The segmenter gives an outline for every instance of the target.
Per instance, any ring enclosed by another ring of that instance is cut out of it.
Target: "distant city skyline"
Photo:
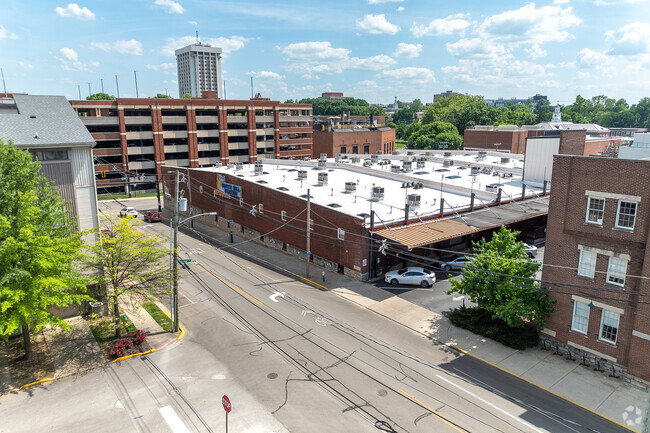
[[[391,104],[395,96],[404,102],[418,98],[427,103],[444,91],[482,95],[487,99],[531,97],[537,93],[547,95],[551,104],[571,104],[578,93],[586,98],[602,94],[636,104],[650,87],[650,23],[643,19],[650,11],[650,0],[550,0],[533,3],[497,1],[432,2],[428,0],[356,0],[352,2],[245,1],[207,2],[196,0],[144,0],[116,5],[107,2],[77,3],[5,0],[0,18],[0,63],[9,92],[64,95],[69,99],[77,99],[102,90],[117,97],[116,74],[121,98],[137,96],[133,70],[137,71],[139,97],[151,97],[161,93],[179,98],[174,50],[196,42],[196,30],[201,41],[223,49],[222,72],[228,99],[250,99],[250,77],[254,78],[254,92],[278,101],[320,96],[322,92],[334,91],[380,104]]]

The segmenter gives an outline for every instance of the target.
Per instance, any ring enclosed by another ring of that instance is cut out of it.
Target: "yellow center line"
[[[429,411],[435,416],[457,431],[464,433],[469,433],[469,431],[461,428],[451,423],[436,411],[426,405],[422,402],[416,398],[412,396],[403,390],[398,390],[399,393],[408,399],[418,404]]]
[[[225,280],[219,277],[214,275],[201,266],[197,264],[196,267],[204,270],[207,275],[211,276],[226,285],[234,291],[254,303],[261,307],[264,307],[264,304],[258,300],[237,287]]]

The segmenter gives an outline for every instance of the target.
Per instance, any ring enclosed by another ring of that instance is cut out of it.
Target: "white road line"
[[[175,433],[190,433],[190,432],[180,418],[171,405],[168,405],[159,409],[159,411],[171,429]]]
[[[445,378],[439,375],[435,376],[439,378],[470,395],[484,403],[490,406],[524,425],[536,432],[540,433],[544,433],[544,431],[540,430],[528,423],[516,416],[511,414],[504,410],[489,402],[456,384]]]

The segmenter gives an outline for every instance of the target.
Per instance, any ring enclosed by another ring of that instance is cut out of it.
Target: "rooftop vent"
[[[327,159],[327,154],[325,153],[321,153],[320,156],[319,160],[322,161],[326,161]]]
[[[452,153],[450,152],[444,152],[444,157],[447,158],[452,156]]]
[[[418,194],[409,194],[407,200],[409,207],[416,208],[420,206],[421,202],[421,196]]]
[[[410,162],[404,162],[402,167],[405,172],[409,172],[412,171],[412,163]]]
[[[340,162],[341,158],[341,153],[336,153],[335,156],[335,162]]]
[[[394,173],[400,173],[401,171],[401,167],[398,165],[391,165],[391,172]]]
[[[317,169],[321,170],[326,168],[327,164],[327,163],[326,159],[319,159]]]
[[[318,184],[321,185],[327,185],[328,183],[328,173],[318,173]]]
[[[289,189],[285,187],[281,186],[281,187],[276,188],[281,191],[289,191]]]
[[[235,163],[233,162],[228,162],[227,167],[227,169],[234,169],[235,165]]]
[[[478,167],[471,167],[471,175],[478,175],[480,171],[480,168]]]
[[[423,160],[418,159],[417,163],[416,161],[416,166],[418,169],[422,169],[425,168],[425,161]]]
[[[268,182],[264,180],[258,180],[257,183],[262,184],[267,184]]]
[[[508,164],[510,162],[510,158],[506,157],[502,157],[501,160],[501,164]]]
[[[378,163],[379,159],[379,155],[375,154],[371,155],[371,161],[373,164]]]
[[[305,170],[299,170],[298,173],[298,179],[306,179],[307,177],[307,171]]]
[[[345,182],[345,192],[348,193],[355,192],[356,190],[356,186],[357,186],[356,182]]]
[[[443,166],[448,167],[455,165],[453,160],[446,159],[444,160],[443,161]]]
[[[236,162],[235,165],[235,169],[238,170],[243,170],[243,163],[239,162]]]
[[[375,186],[374,186],[372,190],[372,200],[376,201],[377,200],[383,200],[385,195],[383,187]]]
[[[351,158],[351,162],[354,164],[355,164],[360,162],[360,158],[357,156],[355,156]]]
[[[254,171],[256,175],[260,175],[263,174],[263,163],[260,161],[256,162],[255,161]]]
[[[497,192],[500,186],[497,184],[488,184],[490,185],[486,185],[485,190],[489,192]]]
[[[330,207],[335,208],[340,208],[341,206],[340,204],[336,203],[331,203],[326,206]]]

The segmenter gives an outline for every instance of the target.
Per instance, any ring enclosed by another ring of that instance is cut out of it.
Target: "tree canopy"
[[[528,257],[522,242],[517,242],[516,237],[520,232],[507,230],[503,225],[499,232],[495,232],[490,241],[482,240],[473,244],[474,252],[472,260],[462,272],[461,279],[451,279],[452,288],[447,294],[455,292],[466,295],[480,307],[492,313],[494,318],[501,319],[513,327],[522,327],[526,322],[533,321],[542,329],[548,316],[553,310],[553,302],[550,298],[547,290],[534,281],[535,276],[541,265]]]
[[[192,97],[191,93],[186,93],[180,98],[185,99],[192,99]]]
[[[96,243],[90,247],[90,253],[86,262],[89,268],[103,271],[97,282],[107,287],[109,296],[112,300],[113,312],[116,322],[116,333],[119,337],[119,302],[136,302],[139,296],[146,296],[160,293],[168,288],[170,282],[168,265],[164,259],[168,257],[168,252],[160,246],[160,239],[148,236],[137,230],[133,226],[135,220],[130,218],[123,218],[109,224],[110,235],[102,235]]]
[[[114,96],[103,93],[99,92],[101,93],[96,93],[86,97],[86,100],[113,100],[117,99]]]
[[[419,128],[411,134],[408,139],[408,147],[411,149],[460,149],[462,145],[463,140],[455,126],[448,122],[438,122],[429,123]],[[418,123],[412,125],[420,125]]]
[[[350,112],[351,115],[361,115],[366,116],[370,115],[370,105],[365,99],[357,99],[350,97],[346,97],[339,101],[332,101],[327,99],[317,98],[304,98],[294,103],[303,104],[311,104],[313,108],[313,115],[339,115],[343,112]]]
[[[86,294],[85,278],[80,274],[77,266],[83,257],[81,235],[75,231],[75,226],[55,188],[49,181],[39,174],[41,163],[33,160],[29,151],[17,149],[10,141],[7,145],[0,141],[0,337],[5,339],[22,327],[27,359],[31,356],[31,343],[30,334],[35,334],[48,325],[69,329],[68,325],[60,318],[49,312],[52,307],[64,307],[90,299]]]
[[[157,95],[153,98],[160,99],[167,99],[171,98],[171,97],[165,94],[157,93]]]

